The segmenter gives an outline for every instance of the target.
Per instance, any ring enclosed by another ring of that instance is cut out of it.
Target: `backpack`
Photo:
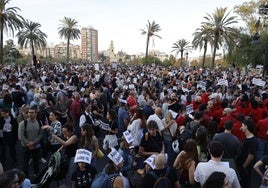
[[[170,169],[168,166],[166,169],[165,175],[163,176],[158,177],[158,175],[153,171],[148,172],[156,179],[156,180],[154,184],[153,188],[172,188],[172,186],[171,182],[167,176],[168,176]]]
[[[107,174],[104,170],[100,172],[94,179],[92,183],[91,188],[111,188],[113,187],[113,183],[116,177],[120,175],[117,173],[111,174]]]

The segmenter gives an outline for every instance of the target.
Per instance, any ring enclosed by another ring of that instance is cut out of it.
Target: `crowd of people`
[[[258,187],[268,187],[268,172],[265,167],[268,163],[268,89],[265,78],[260,77],[260,73],[252,70],[242,71],[238,68],[231,68],[201,69],[193,67],[186,68],[153,66],[121,65],[115,64],[80,64],[44,64],[38,69],[30,65],[24,66],[2,66],[0,72],[1,111],[0,124],[0,168],[0,187],[15,187],[26,182],[24,188],[40,174],[40,160],[48,160],[56,152],[60,151],[67,165],[64,175],[64,183],[66,187],[92,187],[100,177],[102,173],[109,174],[109,183],[116,187],[153,187],[161,183],[171,187],[200,187],[204,188],[221,187],[243,188]],[[7,169],[7,159],[17,164],[18,156],[16,149],[17,144],[21,147],[23,154],[23,169]],[[92,152],[90,164],[83,162],[75,162],[76,153],[79,148]],[[102,171],[97,171],[98,152],[104,152],[109,162]],[[33,173],[29,170],[31,162],[33,166]]]

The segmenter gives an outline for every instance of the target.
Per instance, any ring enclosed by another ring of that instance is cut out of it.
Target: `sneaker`
[[[40,162],[43,164],[47,163],[47,162],[43,157],[42,159],[41,157]]]
[[[28,163],[30,166],[32,162],[32,158],[31,158]]]

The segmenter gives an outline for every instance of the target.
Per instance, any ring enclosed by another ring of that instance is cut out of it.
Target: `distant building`
[[[87,60],[96,62],[98,59],[98,31],[92,28],[87,27],[83,27],[81,30],[81,57],[83,60]]]
[[[109,56],[110,63],[111,62],[117,62],[116,56],[114,50],[114,46],[113,41],[111,41],[108,54]]]

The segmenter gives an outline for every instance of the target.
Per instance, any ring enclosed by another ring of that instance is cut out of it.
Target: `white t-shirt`
[[[237,175],[234,169],[230,168],[225,162],[217,162],[213,160],[209,160],[208,162],[199,162],[196,168],[194,173],[194,177],[195,181],[200,183],[201,185],[202,186],[210,175],[211,174],[216,171],[222,172],[225,173],[229,183],[230,188],[239,188],[241,187],[237,177]]]

